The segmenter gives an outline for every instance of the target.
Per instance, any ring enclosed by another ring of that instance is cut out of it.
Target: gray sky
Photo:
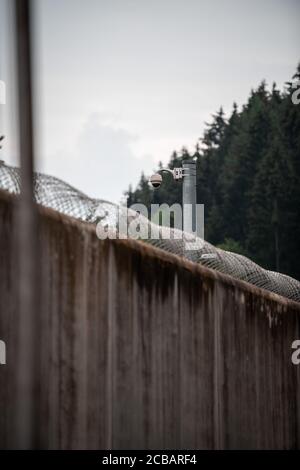
[[[256,87],[264,77],[270,86],[274,80],[281,87],[291,77],[300,58],[300,0],[123,0],[37,0],[36,5],[36,28],[35,35],[36,53],[37,165],[40,170],[61,177],[90,195],[118,202],[129,183],[137,184],[142,169],[150,173],[159,160],[167,162],[173,150],[186,145],[191,150],[202,133],[205,123],[222,104],[226,112],[230,112],[234,100],[241,106],[246,100],[252,87]],[[9,28],[3,24],[5,16],[0,14],[0,54],[4,54],[4,36]],[[8,142],[4,153],[7,161],[15,161],[13,145]],[[0,13],[3,12],[8,0],[0,0]],[[3,65],[3,73],[9,77]]]

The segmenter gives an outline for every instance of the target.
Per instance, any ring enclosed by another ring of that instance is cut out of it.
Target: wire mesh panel
[[[34,183],[34,193],[36,202],[41,205],[50,208],[79,220],[95,224],[99,223],[109,231],[114,231],[118,230],[119,219],[120,213],[126,216],[128,223],[137,218],[141,232],[150,234],[145,241],[155,246],[171,253],[186,257],[190,260],[234,277],[298,302],[300,302],[300,282],[286,275],[264,269],[244,256],[217,248],[202,239],[176,229],[158,226],[137,212],[104,200],[90,198],[66,183],[54,177],[35,172]],[[8,166],[0,161],[0,188],[14,194],[20,193],[20,177],[18,168]],[[154,233],[155,237],[150,236]]]

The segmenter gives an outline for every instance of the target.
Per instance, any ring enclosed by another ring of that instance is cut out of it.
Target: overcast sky
[[[274,80],[281,87],[292,75],[300,58],[300,0],[54,0],[37,0],[35,4],[35,50],[37,145],[37,169],[61,177],[90,195],[118,202],[129,183],[136,185],[142,169],[149,174],[160,160],[167,162],[173,150],[186,146],[192,149],[203,131],[205,121],[222,105],[227,113],[231,111],[233,100],[242,106],[252,89],[264,78],[271,85]],[[8,81],[12,80],[12,65],[8,66],[5,57],[8,47],[12,47],[5,8],[10,0],[0,0],[0,53],[2,57],[0,73]],[[7,143],[2,154],[7,162],[15,162],[16,156],[13,143],[9,141],[9,122],[1,108],[1,125],[7,133]],[[6,109],[13,101],[13,97],[8,95]]]

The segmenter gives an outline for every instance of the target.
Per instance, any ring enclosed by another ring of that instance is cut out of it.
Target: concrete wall
[[[292,342],[300,337],[300,309],[298,304],[134,241],[98,241],[93,228],[48,210],[40,209],[40,288],[40,322],[36,336],[37,379],[33,412],[36,438],[31,447],[72,449],[77,448],[152,448],[156,449],[177,448],[300,448],[300,367],[291,364]],[[13,240],[17,226],[12,221],[12,200],[2,193],[0,197],[0,339],[6,341],[7,365],[0,365],[0,448],[14,446],[14,436],[11,424],[16,419],[13,387],[18,345],[14,339],[17,317],[16,274]]]

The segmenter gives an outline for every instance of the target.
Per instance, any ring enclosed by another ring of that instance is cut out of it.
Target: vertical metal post
[[[182,201],[183,205],[183,227],[184,231],[189,232],[196,232],[197,228],[196,219],[196,162],[191,159],[183,161],[182,165],[183,169]]]
[[[38,390],[37,363],[39,357],[38,342],[39,335],[38,326],[38,305],[37,300],[39,291],[37,269],[38,250],[37,237],[37,220],[33,197],[33,170],[34,166],[32,92],[31,64],[30,23],[30,0],[15,0],[16,34],[19,131],[19,142],[21,169],[21,195],[14,222],[17,239],[17,279],[19,286],[19,293],[17,301],[16,317],[13,325],[14,347],[13,355],[14,359],[14,382],[13,389],[15,406],[12,412],[12,432],[10,445],[14,448],[23,449],[36,448],[35,424],[38,414],[37,406],[39,402],[37,394]]]

